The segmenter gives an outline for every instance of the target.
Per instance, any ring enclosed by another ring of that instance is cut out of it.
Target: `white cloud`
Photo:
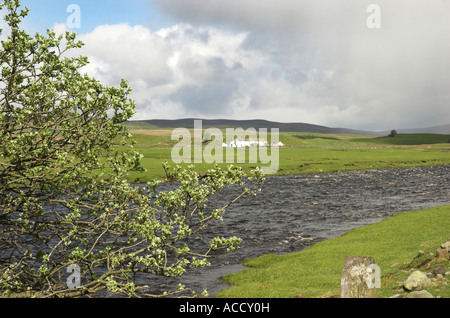
[[[450,94],[447,86],[450,81],[450,43],[447,39],[450,32],[450,3],[446,1],[404,0],[393,1],[387,0],[370,1],[352,0],[341,1],[327,0],[282,0],[278,1],[262,0],[233,1],[227,0],[215,0],[206,5],[200,0],[157,0],[156,2],[164,12],[181,21],[202,27],[214,25],[248,33],[243,46],[261,52],[265,58],[263,67],[254,69],[254,78],[246,78],[252,93],[246,99],[259,115],[261,108],[285,121],[297,120],[302,121],[313,120],[334,126],[343,123],[357,128],[384,129],[394,126],[423,126],[448,123],[450,116]],[[381,29],[368,29],[366,22],[369,15],[365,10],[371,2],[381,6]],[[304,118],[293,118],[294,114],[302,114]],[[280,106],[285,107],[281,116],[278,110]]]
[[[123,77],[130,81],[138,110],[135,119],[190,117],[252,119],[256,118],[289,122],[306,122],[331,126],[367,129],[383,129],[426,126],[448,123],[450,116],[450,93],[447,86],[450,81],[450,42],[446,40],[450,32],[450,2],[420,0],[376,1],[381,7],[382,29],[368,29],[366,23],[368,15],[366,8],[372,1],[292,0],[249,0],[243,1],[215,0],[204,6],[204,0],[156,0],[162,11],[180,22],[169,28],[154,30],[141,26],[131,26],[127,24],[103,25],[79,37],[86,44],[80,53],[88,56],[91,63],[86,69],[90,74],[109,85],[117,85]]]
[[[253,74],[253,69],[265,63],[265,57],[263,53],[254,50],[240,48],[246,38],[246,34],[223,31],[213,27],[195,28],[187,24],[179,24],[170,28],[153,31],[143,26],[130,26],[127,24],[101,25],[92,32],[78,37],[86,44],[78,53],[89,57],[90,63],[84,70],[107,85],[117,85],[123,77],[129,81],[133,90],[133,98],[137,101],[138,113],[136,118],[144,119],[151,118],[160,118],[201,117],[205,115],[215,117],[233,115],[235,102],[233,97],[241,82],[249,74]]]

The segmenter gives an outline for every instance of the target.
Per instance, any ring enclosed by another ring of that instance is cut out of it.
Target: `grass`
[[[374,138],[362,139],[358,140],[361,142],[364,142],[376,144],[403,145],[421,145],[441,143],[447,143],[450,141],[450,137],[448,135],[434,134],[399,134],[394,137],[390,137],[386,136]]]
[[[279,149],[279,168],[276,175],[303,174],[312,174],[351,170],[380,169],[419,166],[432,166],[450,164],[450,144],[448,135],[426,134],[400,134],[394,137],[372,137],[352,135],[300,133],[280,133],[280,139],[286,146]],[[130,182],[145,182],[154,178],[159,178],[163,176],[162,161],[172,162],[171,150],[179,141],[171,141],[171,130],[145,129],[138,128],[131,131],[136,142],[135,148],[141,152],[144,156],[142,164],[148,171],[144,173],[134,172],[130,174]],[[244,163],[238,164],[247,170],[264,166],[274,165],[274,160],[266,164],[261,164],[259,157],[256,163],[250,163],[248,159]],[[202,173],[213,166],[204,162],[195,164],[198,171]],[[185,166],[189,163],[182,163],[181,166]],[[237,159],[232,163],[237,165]],[[249,150],[246,155],[248,158]]]
[[[225,280],[234,286],[219,293],[216,297],[242,297],[249,298],[284,297],[326,297],[332,295],[339,295],[340,281],[344,260],[347,255],[362,256],[371,256],[380,267],[382,275],[382,286],[379,292],[379,297],[388,297],[397,293],[404,293],[399,286],[413,270],[426,263],[420,270],[431,270],[430,266],[444,265],[448,272],[450,269],[448,263],[442,264],[430,258],[429,253],[434,253],[438,246],[450,237],[450,205],[427,210],[407,212],[395,216],[378,223],[355,229],[337,238],[315,244],[298,253],[285,255],[267,255],[245,262],[249,269],[226,276]],[[349,170],[357,170],[422,166],[432,166],[450,164],[450,144],[448,135],[424,134],[400,134],[394,137],[373,137],[337,134],[281,133],[280,140],[287,146],[280,148],[278,175],[299,174],[313,174]],[[161,162],[166,161],[171,162],[171,150],[178,141],[171,141],[171,130],[164,130],[146,124],[130,127],[136,143],[135,148],[144,155],[142,162],[143,167],[147,169],[146,173],[132,172],[129,176],[130,182],[143,182],[164,176]],[[450,288],[438,284],[428,291],[445,299],[450,297]],[[195,165],[199,172],[206,171],[212,164],[201,163]],[[263,166],[257,162],[240,164],[245,169],[252,169],[256,166]],[[417,257],[419,249],[426,252]]]
[[[355,229],[339,237],[315,244],[298,253],[283,255],[268,254],[248,261],[243,264],[252,267],[237,273],[226,275],[223,279],[233,286],[214,296],[220,298],[278,298],[304,297],[308,298],[338,296],[340,292],[340,282],[345,256],[363,256],[374,257],[375,263],[381,267],[381,287],[378,291],[378,297],[383,298],[398,294],[406,294],[401,285],[412,271],[418,269],[425,271],[432,272],[432,268],[441,265],[448,271],[450,270],[449,261],[439,261],[433,258],[429,253],[434,254],[437,248],[450,237],[450,205],[426,210],[406,212],[374,224]],[[426,289],[434,295],[439,295],[443,298],[450,298],[450,286],[439,283],[435,286]],[[424,252],[418,256],[419,249]],[[425,262],[426,266],[418,267]]]
[[[327,297],[339,295],[340,282],[344,260],[347,255],[373,257],[381,269],[382,286],[378,293],[379,297],[388,297],[398,293],[405,293],[401,287],[408,275],[422,264],[428,264],[420,270],[431,271],[433,266],[443,265],[449,272],[448,262],[440,263],[430,257],[429,253],[434,253],[439,245],[450,238],[450,205],[427,210],[402,213],[378,223],[353,230],[337,238],[315,244],[298,253],[285,255],[267,255],[245,262],[249,269],[226,276],[225,280],[234,286],[219,293],[216,297],[236,298],[299,297]],[[426,134],[399,134],[394,137],[374,137],[336,134],[280,133],[280,139],[285,145],[279,152],[279,169],[276,175],[301,174],[312,174],[350,170],[357,170],[441,165],[450,163],[450,144],[448,135]],[[136,127],[132,132],[137,142],[136,147],[144,156],[142,163],[148,172],[130,174],[130,180],[137,182],[163,176],[161,161],[171,162],[171,150],[178,141],[170,141],[170,131]],[[450,298],[450,288],[439,282],[429,290],[433,294],[446,298]],[[209,163],[196,164],[196,168],[200,173],[211,167]],[[238,164],[245,169],[251,169],[262,164],[255,163]],[[419,249],[426,252],[417,257]]]

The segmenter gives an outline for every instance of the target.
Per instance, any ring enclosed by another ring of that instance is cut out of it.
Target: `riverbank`
[[[450,165],[448,136],[427,134],[401,134],[395,137],[373,137],[349,135],[334,135],[299,133],[281,133],[280,140],[287,146],[280,148],[280,168],[276,176],[268,176],[269,181],[259,196],[251,202],[243,201],[228,211],[223,224],[213,228],[220,235],[230,236],[235,235],[244,239],[241,250],[225,256],[217,255],[212,267],[186,277],[188,282],[197,282],[199,290],[207,288],[211,295],[221,295],[220,291],[227,286],[218,277],[226,272],[231,273],[243,269],[242,262],[269,253],[281,254],[294,253],[322,241],[337,237],[352,229],[381,221],[400,213],[448,204]],[[171,142],[168,134],[164,143],[160,140],[149,147],[147,135],[138,135],[137,147],[144,155],[142,162],[148,171],[144,175],[132,174],[131,179],[144,181],[149,175],[162,176],[158,164],[170,156]],[[240,165],[245,169],[253,168],[254,164],[245,163]],[[201,171],[207,168],[204,164],[198,164],[197,169]],[[298,295],[290,294],[282,297],[294,297],[303,295],[300,291]],[[258,289],[266,289],[265,283],[260,283]],[[200,237],[201,242],[207,238]],[[283,180],[278,183],[272,180]]]
[[[381,287],[378,292],[380,298],[390,297],[394,295],[398,297],[407,297],[408,292],[403,289],[403,284],[411,273],[416,270],[432,273],[435,268],[442,267],[444,272],[450,271],[450,261],[436,258],[436,250],[450,238],[450,205],[429,209],[402,213],[377,223],[354,229],[341,236],[315,244],[298,253],[283,255],[268,254],[248,261],[243,264],[251,268],[232,274],[226,275],[223,279],[233,286],[218,293],[215,297],[238,298],[252,298],[281,297],[285,298],[300,297],[304,298],[325,297],[339,297],[340,282],[345,256],[364,256],[373,257],[376,264],[380,266],[381,272]],[[441,275],[427,290],[435,297],[450,298],[450,287],[448,283],[448,278]]]
[[[210,260],[212,266],[187,273],[179,278],[156,277],[148,276],[140,278],[137,284],[148,286],[148,293],[155,293],[170,289],[181,283],[196,288],[200,292],[204,289],[208,290],[210,296],[219,295],[221,291],[229,286],[221,280],[221,276],[244,269],[242,264],[267,254],[283,255],[300,252],[312,245],[341,236],[353,229],[376,223],[402,213],[414,210],[433,208],[449,204],[450,184],[450,165],[446,166],[403,168],[357,171],[302,175],[280,176],[270,176],[262,186],[262,190],[256,197],[244,197],[228,208],[224,216],[224,221],[215,223],[193,239],[196,246],[204,246],[212,237],[219,236],[229,237],[234,236],[242,238],[241,248],[231,253],[221,252],[215,253]],[[233,187],[224,192],[224,201],[233,196]],[[340,275],[341,268],[336,270],[336,275]],[[327,252],[321,256],[327,259]],[[298,295],[303,295],[299,290]]]

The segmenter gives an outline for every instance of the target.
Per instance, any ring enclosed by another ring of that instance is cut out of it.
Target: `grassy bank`
[[[301,174],[312,174],[351,170],[377,169],[420,166],[432,166],[450,164],[450,143],[447,142],[450,137],[446,135],[426,134],[400,134],[394,137],[373,137],[353,135],[342,135],[299,133],[280,133],[279,139],[286,145],[279,149],[279,167],[277,175]],[[136,143],[135,148],[143,154],[142,165],[148,170],[143,173],[132,172],[130,176],[131,182],[143,182],[163,176],[162,161],[172,162],[171,153],[173,148],[179,141],[171,141],[171,130],[146,129],[136,129],[132,131]],[[256,163],[249,163],[249,160],[239,165],[249,170],[257,166],[268,166],[274,163],[262,164],[259,158]],[[199,172],[205,171],[213,166],[204,162],[195,164]],[[237,159],[232,163],[237,164]],[[247,159],[249,151],[247,149]]]
[[[441,265],[449,272],[450,268],[449,261],[439,262],[428,253],[434,254],[438,246],[450,238],[450,205],[426,210],[406,212],[374,224],[355,229],[339,237],[315,244],[298,253],[283,255],[275,255],[271,254],[247,261],[245,265],[251,267],[238,273],[228,275],[223,278],[232,286],[221,292],[215,297],[240,298],[308,297],[308,298],[338,296],[340,292],[340,282],[345,256],[363,256],[374,257],[375,263],[381,267],[381,287],[378,292],[380,298],[391,296],[398,293],[406,294],[400,286],[413,270],[432,271],[432,268]],[[426,289],[434,295],[439,295],[443,298],[450,298],[450,286],[439,282],[435,286]],[[418,256],[419,251],[425,252]]]

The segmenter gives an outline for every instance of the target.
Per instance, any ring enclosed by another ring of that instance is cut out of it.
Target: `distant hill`
[[[307,132],[314,133],[337,134],[348,134],[371,135],[380,135],[380,133],[376,132],[343,128],[332,128],[318,125],[303,123],[283,123],[264,120],[238,120],[216,119],[202,119],[202,126],[204,129],[214,127],[222,129],[225,128],[236,128],[240,127],[244,129],[251,128],[259,129],[262,128],[266,128],[270,130],[272,128],[279,128],[280,132]],[[138,127],[142,128],[146,127],[153,129],[157,128],[172,129],[180,127],[187,128],[194,128],[194,118],[187,118],[185,119],[176,119],[172,120],[162,119],[128,121],[126,124],[131,127]]]
[[[450,133],[450,124],[446,125],[443,125],[430,127],[424,128],[403,129],[396,129],[398,133],[423,133],[436,134],[440,134],[449,135]],[[383,131],[385,132],[381,132],[382,135],[386,134],[386,135],[390,133],[390,131]]]

